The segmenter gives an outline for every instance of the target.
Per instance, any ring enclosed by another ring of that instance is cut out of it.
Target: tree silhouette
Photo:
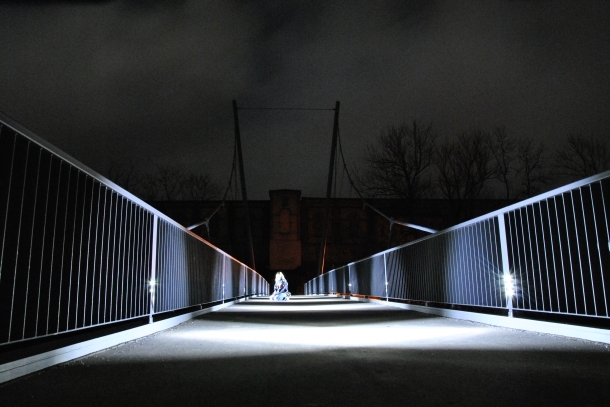
[[[527,138],[520,138],[517,143],[517,150],[516,159],[517,163],[516,172],[516,179],[518,180],[520,188],[516,196],[519,198],[528,198],[541,192],[550,181],[550,175],[548,169],[548,165],[547,152],[544,144]]]
[[[214,182],[209,174],[201,174],[189,173],[183,183],[183,198],[187,200],[198,201],[204,201],[217,198],[222,192],[220,187]]]
[[[415,122],[411,125],[391,126],[382,131],[374,144],[368,146],[365,158],[366,167],[357,181],[368,197],[385,197],[406,199],[406,206],[415,199],[437,196],[452,200],[456,218],[467,218],[470,214],[468,207],[473,200],[498,196],[505,199],[528,198],[542,192],[561,178],[578,179],[594,175],[610,169],[610,139],[577,133],[569,134],[564,142],[554,154],[544,143],[528,137],[513,138],[502,125],[489,132],[478,129],[458,133],[453,139],[439,140],[431,125],[420,126]],[[556,171],[551,171],[553,157]]]
[[[513,194],[513,185],[516,168],[515,169],[516,151],[517,144],[511,139],[506,131],[505,127],[496,127],[488,140],[490,151],[495,162],[496,172],[495,177],[503,186],[503,190],[504,199],[510,199]]]
[[[438,147],[435,156],[435,163],[438,170],[437,184],[442,195],[448,199],[476,199],[480,197],[489,180],[495,176],[497,172],[492,152],[488,142],[489,134],[479,130],[473,130],[457,134],[456,142],[447,141]]]
[[[435,144],[437,137],[430,124],[421,127],[414,120],[411,126],[404,124],[397,127],[392,125],[380,133],[375,144],[368,146],[366,157],[366,168],[359,180],[363,192],[370,197],[386,197],[401,198],[410,201],[428,196],[431,192],[431,173]]]
[[[218,198],[221,192],[221,188],[210,175],[204,172],[200,173],[188,172],[181,167],[169,165],[157,165],[152,172],[143,174],[139,171],[136,164],[132,161],[125,163],[112,160],[107,172],[109,179],[130,192],[146,201],[167,200],[181,200],[204,201]]]
[[[112,159],[108,168],[107,175],[108,179],[128,191],[134,193],[140,188],[142,181],[141,176],[137,168],[137,166],[134,160],[124,161],[119,162],[118,160]]]
[[[571,179],[577,179],[595,175],[610,169],[610,142],[607,137],[599,137],[592,134],[586,136],[580,133],[575,134],[569,134],[565,144],[556,151],[555,158],[555,165],[558,170],[559,174]]]

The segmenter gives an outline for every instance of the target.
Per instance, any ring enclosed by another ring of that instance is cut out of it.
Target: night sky
[[[336,100],[341,101],[340,130],[349,167],[360,165],[364,149],[385,126],[413,121],[431,122],[443,138],[471,128],[490,129],[503,125],[511,135],[535,137],[554,145],[569,132],[610,134],[610,1],[597,1],[272,1],[114,1],[0,2],[0,111],[104,175],[111,159],[137,162],[144,172],[157,164],[178,165],[193,171],[209,171],[220,185],[226,185],[231,166],[234,130],[231,100],[236,99],[240,107],[288,107],[333,108]],[[240,117],[249,199],[268,199],[268,189],[300,188],[305,196],[324,196],[333,122],[333,111],[240,111]]]

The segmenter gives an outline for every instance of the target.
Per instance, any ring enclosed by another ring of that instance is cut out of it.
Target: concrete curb
[[[187,321],[200,315],[212,312],[245,300],[243,298],[238,300],[233,301],[174,317],[150,324],[109,335],[79,343],[22,359],[0,365],[0,384],[28,374],[93,353],[126,342],[147,336],[173,327]]]
[[[368,302],[400,308],[444,317],[471,321],[491,325],[498,326],[527,331],[557,335],[586,340],[610,344],[610,331],[608,330],[564,324],[510,317],[482,314],[472,312],[407,304],[374,299],[364,299],[353,297],[356,301]]]

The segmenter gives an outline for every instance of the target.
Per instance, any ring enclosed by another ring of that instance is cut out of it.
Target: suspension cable
[[[226,199],[228,194],[231,189],[233,178],[235,177],[236,169],[236,144],[234,143],[232,168],[229,179],[227,187],[225,191],[221,202],[215,209],[206,219],[202,221],[187,227],[188,230],[192,230],[202,225],[206,226],[208,234],[208,239],[210,238],[209,223],[213,216],[217,213],[219,209],[225,205]]]
[[[342,150],[342,146],[340,134],[340,129],[338,132],[338,138],[339,150],[342,160],[345,172],[347,176],[351,186],[357,194],[363,203],[364,207],[368,207],[390,222],[390,234],[392,229],[393,224],[395,224],[420,230],[430,233],[436,233],[436,230],[415,224],[399,221],[387,215],[369,203],[368,203],[354,183],[347,168],[345,158]]]

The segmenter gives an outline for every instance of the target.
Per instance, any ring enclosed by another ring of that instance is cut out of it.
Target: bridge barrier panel
[[[427,303],[506,309],[510,316],[514,310],[528,312],[558,314],[594,318],[609,318],[610,304],[610,233],[609,221],[610,201],[610,171],[556,189],[407,244],[385,251],[316,277],[306,284],[307,294],[322,294],[338,292]],[[339,287],[340,274],[347,269],[350,287]]]
[[[231,258],[224,257],[224,261],[225,263],[224,294],[225,299],[235,298],[244,295],[245,291],[244,289],[245,285],[245,271],[240,263]]]
[[[606,176],[509,211],[504,214],[507,231],[508,255],[510,268],[514,272],[518,294],[513,309],[608,318],[609,314],[610,274],[610,245],[608,212],[610,201],[610,178]]]
[[[269,293],[269,285],[259,274],[208,243],[128,192],[96,173],[0,113],[0,346],[11,343],[147,316],[159,312],[169,311],[223,300],[228,293],[222,289],[229,282],[232,297]],[[248,286],[246,280],[258,282]]]
[[[501,283],[502,278],[496,220],[491,218],[461,228],[439,233],[433,238],[422,240],[419,244],[407,245],[386,253],[386,267],[388,278],[388,297],[420,301],[477,306],[505,307],[505,298],[502,293]],[[383,255],[375,257],[381,259]],[[383,265],[376,266],[381,269]]]

